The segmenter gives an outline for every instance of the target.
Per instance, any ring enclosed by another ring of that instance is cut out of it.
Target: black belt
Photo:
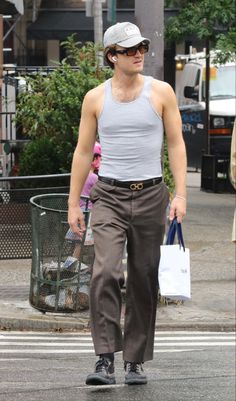
[[[110,185],[120,187],[127,188],[133,191],[138,191],[143,189],[149,187],[159,184],[162,180],[162,177],[158,177],[141,181],[121,181],[114,179],[100,176],[99,175],[98,180]]]

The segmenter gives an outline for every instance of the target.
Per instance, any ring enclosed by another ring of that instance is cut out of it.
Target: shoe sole
[[[147,380],[145,379],[125,379],[125,384],[130,385],[143,385],[147,384]]]
[[[111,377],[107,378],[99,376],[95,374],[92,374],[88,376],[86,380],[86,385],[107,385],[116,384],[116,381],[114,377]]]

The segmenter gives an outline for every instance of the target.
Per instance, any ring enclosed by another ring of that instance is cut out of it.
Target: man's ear
[[[108,52],[107,56],[109,60],[109,61],[113,63],[117,61],[117,58],[115,56],[115,52],[109,51],[109,54]]]
[[[117,61],[117,59],[115,49],[112,48],[110,49],[109,50],[106,57],[107,57],[108,60],[113,63]]]

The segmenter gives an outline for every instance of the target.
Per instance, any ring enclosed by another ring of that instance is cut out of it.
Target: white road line
[[[165,337],[161,338],[157,336],[154,338],[156,338],[160,341],[171,340],[177,340],[175,341],[184,340],[193,340],[191,339],[198,340],[202,340],[200,339],[208,340],[213,339],[228,340],[228,339],[232,340],[236,340],[236,336],[232,336],[233,335],[229,336],[194,336],[195,337],[191,336],[175,337]]]
[[[91,342],[83,343],[75,343],[77,342],[69,343],[64,343],[48,342],[49,343],[43,342],[34,342],[36,343],[30,342],[13,342],[9,341],[3,342],[1,340],[0,345],[1,346],[7,345],[12,346],[35,346],[54,347],[92,347],[93,345],[92,340]]]
[[[92,386],[86,385],[86,387],[84,386],[76,386],[74,387],[73,385],[73,388],[78,389],[95,389],[96,387],[96,391],[98,389],[103,389],[104,391],[104,385],[100,385]],[[123,383],[119,384],[106,385],[105,387],[106,389],[113,388],[111,389],[117,388],[126,387],[126,385]]]
[[[187,343],[175,342],[174,344],[173,342],[167,343],[160,343],[156,342],[155,345],[159,347],[168,346],[189,346],[190,344],[193,346],[235,346],[235,342],[219,342],[221,341],[207,342],[202,341],[200,342],[191,341]]]
[[[0,354],[45,354],[76,354],[89,353],[93,353],[94,355],[94,350],[92,349],[71,350],[71,349],[66,350],[56,349],[51,349],[47,350],[43,349],[15,349],[17,350],[9,349],[2,349],[4,350],[0,350]]]
[[[182,337],[176,336],[168,336],[170,337],[165,336],[161,337],[157,335],[154,337],[159,341],[169,341],[176,340],[174,341],[190,340],[194,339],[195,340],[203,340],[201,339],[208,340],[236,340],[236,335],[229,334],[228,336],[224,335],[225,336],[218,336],[214,335],[212,336],[181,336]],[[0,341],[7,339],[12,340],[41,340],[62,341],[71,341],[72,339],[71,337],[45,336],[30,336],[32,335],[26,336],[18,336],[0,335]],[[81,338],[79,334],[78,336],[73,338],[73,341],[89,341],[93,338],[90,336],[82,337]]]
[[[91,336],[83,337],[71,338],[61,337],[43,336],[45,337],[25,336],[0,336],[0,341],[3,341],[4,339],[13,340],[19,339],[20,340],[26,340],[30,339],[31,340],[48,340],[55,341],[53,340],[62,341],[89,341],[93,338]]]
[[[12,362],[16,361],[19,361],[30,360],[30,358],[0,358],[0,361],[14,361]],[[5,368],[0,368],[3,369]]]
[[[30,355],[65,355],[94,354],[94,350],[92,338],[90,332],[63,333],[33,332],[5,332],[0,334],[0,354],[2,357],[0,360],[26,360],[30,358]],[[235,347],[236,343],[235,332],[212,332],[172,331],[155,332],[154,347],[154,353],[174,353],[203,351],[208,347]],[[20,358],[24,353],[29,358]],[[13,359],[9,359],[12,354]],[[7,358],[7,353],[10,357]],[[3,358],[6,355],[6,359]]]
[[[78,331],[74,332],[67,332],[67,331],[59,333],[58,332],[42,331],[26,331],[11,331],[7,332],[0,332],[0,337],[3,336],[10,336],[8,337],[15,336],[24,336],[28,335],[41,337],[46,336],[50,337],[59,336],[68,336],[66,337],[72,336],[70,337],[79,336],[91,336],[91,333],[89,332],[82,332]]]
[[[32,350],[26,349],[15,350],[9,349],[5,349],[0,351],[0,354],[51,354],[66,354],[64,355],[71,354],[90,354],[90,353],[94,354],[94,350],[90,349],[84,350],[59,350],[54,349],[56,350],[49,349],[51,350],[40,349],[36,349]],[[172,349],[160,350],[154,349],[154,353],[171,353],[180,352],[201,351],[198,349],[194,349],[190,348],[192,349]]]
[[[189,352],[196,351],[200,352],[198,351],[203,351],[203,349],[198,349],[200,348],[196,349],[192,348],[193,349],[164,349],[160,350],[154,349],[154,353],[174,353]]]
[[[0,334],[0,338],[2,336],[6,336],[10,337],[15,336],[34,336],[32,337],[38,336],[39,338],[44,337],[52,337],[56,336],[59,337],[64,336],[69,337],[69,336],[73,337],[80,336],[91,336],[91,332],[79,332],[81,331],[73,332],[64,332],[60,333],[44,331],[45,332],[37,331],[27,331],[29,332],[21,331],[12,331],[8,332],[3,332]],[[192,336],[199,335],[204,336],[209,335],[207,336],[215,335],[219,336],[236,335],[236,332],[231,332],[233,331],[228,332],[222,331],[217,332],[209,331],[155,331],[155,336],[164,335],[164,336],[169,335],[186,335]]]
[[[57,343],[53,342],[49,343],[43,342],[31,343],[33,342],[11,342],[8,341],[4,342],[0,342],[0,346],[31,346],[58,347],[93,347],[93,343],[92,342],[84,343]],[[154,346],[162,347],[179,346],[189,346],[189,344],[196,346],[236,346],[235,342],[229,341],[224,342],[222,341],[217,341],[209,342],[203,341],[197,342],[199,341],[194,341],[182,342],[161,342],[155,341]]]

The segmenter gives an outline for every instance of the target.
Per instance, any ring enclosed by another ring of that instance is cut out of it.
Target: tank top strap
[[[150,97],[152,83],[153,79],[152,76],[144,76],[144,84],[143,88],[142,93],[141,93],[144,97],[149,99]]]
[[[109,79],[105,81],[105,98],[109,100],[109,101],[112,100],[112,91],[111,78],[109,78]]]

